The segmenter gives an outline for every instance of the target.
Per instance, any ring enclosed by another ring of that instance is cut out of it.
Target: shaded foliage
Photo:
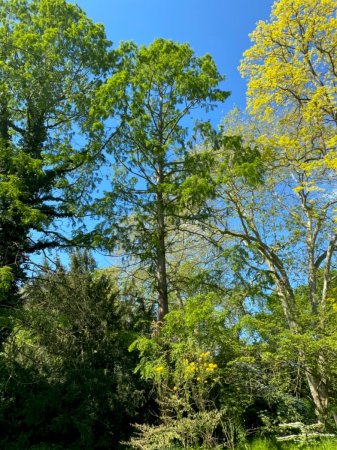
[[[2,435],[2,446],[7,448],[13,441],[25,448],[41,442],[60,445],[64,448],[113,448],[129,431],[129,423],[134,419],[145,420],[145,415],[140,417],[140,407],[148,401],[148,388],[133,371],[137,363],[137,355],[128,353],[128,348],[138,332],[145,332],[150,318],[145,316],[140,327],[136,325],[141,318],[139,306],[123,304],[118,300],[117,291],[114,281],[105,272],[94,271],[93,261],[87,253],[73,254],[69,272],[60,264],[55,273],[46,266],[46,273],[25,288],[25,308],[17,319],[13,333],[7,343],[3,354],[1,428],[6,431]],[[129,309],[134,309],[134,320]]]

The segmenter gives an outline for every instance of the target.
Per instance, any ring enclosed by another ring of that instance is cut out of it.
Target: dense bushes
[[[267,334],[265,320],[261,311],[248,316],[235,307],[231,299],[235,292],[200,294],[185,301],[184,305],[169,312],[160,330],[151,326],[152,310],[137,293],[137,286],[124,285],[132,291],[132,296],[125,293],[123,278],[117,270],[96,270],[93,259],[86,253],[74,253],[68,270],[59,263],[53,272],[47,264],[39,276],[23,288],[24,308],[11,316],[13,331],[5,343],[1,357],[1,402],[0,406],[1,448],[12,449],[112,449],[121,447],[146,449],[187,448],[233,448],[257,436],[274,436],[280,433],[279,423],[301,420],[305,423],[315,423],[315,413],[308,399],[308,389],[300,374],[290,346],[286,352],[284,338],[291,344],[291,335],[277,332]],[[279,339],[279,354],[275,353],[275,339]]]
[[[136,304],[132,305],[123,304],[118,300],[117,289],[111,276],[94,270],[93,262],[87,254],[72,255],[71,269],[67,272],[61,265],[54,274],[47,266],[43,275],[25,288],[25,309],[15,317],[14,330],[2,353],[2,398],[0,422],[4,431],[1,436],[1,447],[6,448],[15,441],[18,448],[29,448],[42,442],[48,445],[56,444],[63,448],[95,449],[115,448],[120,440],[127,437],[130,432],[130,423],[136,420],[141,421],[146,420],[146,413],[140,416],[140,408],[150,400],[149,388],[133,371],[137,363],[137,354],[128,352],[128,348],[138,332],[146,330],[150,317],[143,317],[142,330],[133,318],[133,313],[140,322],[139,309]]]

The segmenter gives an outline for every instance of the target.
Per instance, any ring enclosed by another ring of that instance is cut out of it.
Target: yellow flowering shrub
[[[160,411],[160,425],[142,429],[140,440],[158,433],[162,436],[167,436],[167,442],[180,442],[183,448],[189,448],[202,444],[208,448],[217,448],[218,436],[215,432],[221,425],[223,410],[218,408],[215,401],[221,387],[221,369],[218,365],[216,347],[213,339],[207,342],[211,326],[215,326],[218,334],[219,328],[223,329],[223,313],[214,309],[214,299],[210,296],[205,298],[198,298],[189,300],[184,309],[171,312],[165,317],[165,321],[158,335],[151,338],[140,338],[132,345],[132,349],[137,349],[142,355],[139,367],[143,377],[153,381]],[[207,327],[207,337],[203,335],[205,320],[210,321],[210,327]],[[151,448],[148,440],[146,448]],[[195,333],[199,326],[200,334]]]

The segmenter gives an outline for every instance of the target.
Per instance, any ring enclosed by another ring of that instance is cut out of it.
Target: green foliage
[[[18,283],[23,278],[30,254],[70,242],[53,226],[56,219],[72,218],[76,215],[78,198],[81,194],[83,202],[86,197],[90,167],[99,155],[100,135],[93,131],[89,112],[94,93],[112,62],[110,43],[106,38],[102,26],[94,24],[80,8],[63,0],[24,0],[20,1],[0,0],[0,93],[0,268],[11,267],[13,278],[8,289],[6,303],[10,304]],[[75,142],[77,133],[81,133],[81,145]]]
[[[327,441],[337,422],[337,318],[335,196],[336,96],[334,67],[336,24],[334,0],[277,0],[270,22],[260,22],[252,35],[254,42],[241,67],[249,78],[249,107],[256,120],[244,119],[234,110],[217,133],[208,120],[199,120],[192,126],[193,113],[206,113],[229,96],[218,85],[223,81],[210,54],[198,58],[189,45],[158,38],[147,47],[126,42],[113,52],[101,25],[94,24],[79,7],[64,0],[0,0],[0,334],[0,448],[10,449],[108,449],[126,446],[147,450],[232,448],[255,449],[336,448],[336,440]],[[78,250],[72,254],[69,269],[57,261],[55,271],[46,263],[36,279],[24,280],[30,266],[29,255],[51,248],[86,244],[122,253],[121,268],[98,270],[90,254]],[[84,226],[65,238],[57,222],[73,221],[90,209],[92,232],[87,234]],[[111,190],[96,196],[101,174],[111,169]]]
[[[219,307],[219,298],[214,294],[189,299],[183,307],[167,314],[158,336],[151,339],[143,337],[135,341],[129,349],[139,351],[141,358],[138,368],[144,379],[151,379],[156,390],[156,396],[160,409],[160,422],[152,426],[147,425],[138,427],[138,435],[130,441],[134,448],[165,448],[178,442],[184,448],[218,448],[223,440],[234,439],[229,435],[228,425],[232,418],[235,422],[235,414],[226,407],[226,402],[221,403],[221,388],[224,381],[225,370],[218,364],[226,364],[237,348],[235,339],[229,330],[224,329],[224,322],[230,314]]]
[[[244,444],[238,447],[238,450],[295,450],[299,449],[326,450],[334,450],[336,447],[336,440],[332,439],[327,439],[322,442],[311,443],[301,444],[293,444],[279,443],[272,439],[258,439],[250,443]]]
[[[224,183],[228,183],[231,177],[241,180],[249,186],[256,187],[263,184],[265,168],[261,153],[258,147],[251,143],[245,143],[242,136],[230,136],[229,134],[231,130],[221,127],[223,133],[222,144],[221,161],[219,167],[219,172],[220,182]]]
[[[102,239],[102,245],[109,248],[117,242],[130,258],[142,263],[151,273],[158,293],[158,315],[162,318],[168,310],[168,283],[166,269],[167,261],[172,250],[172,237],[183,221],[191,221],[203,213],[202,209],[205,202],[214,192],[209,170],[212,160],[211,151],[201,152],[193,149],[195,142],[189,127],[190,117],[194,109],[205,110],[212,109],[218,102],[224,100],[229,94],[217,87],[223,79],[210,55],[197,57],[189,45],[162,39],[157,39],[147,47],[138,47],[130,43],[123,43],[120,50],[124,56],[118,71],[109,78],[99,89],[96,100],[98,115],[105,111],[107,120],[116,114],[116,103],[120,109],[120,127],[108,141],[107,152],[111,154],[112,174],[112,189],[96,204],[95,209],[101,223],[97,230],[107,239]],[[197,134],[209,132],[210,125],[202,127],[200,122],[196,128]]]
[[[12,282],[14,281],[14,277],[10,266],[4,266],[0,268],[0,299],[3,299],[6,295],[6,294],[9,290]]]
[[[114,279],[107,274],[95,271],[90,255],[78,253],[72,256],[71,268],[68,272],[60,265],[55,273],[46,268],[46,273],[25,288],[25,307],[5,345],[2,359],[3,369],[1,379],[2,399],[0,417],[1,429],[6,430],[1,437],[1,446],[8,449],[14,440],[24,449],[42,442],[46,445],[59,445],[63,448],[111,448],[130,433],[129,422],[136,419],[142,420],[146,418],[139,416],[139,408],[145,401],[146,384],[132,373],[137,363],[137,354],[128,354],[128,348],[137,333],[128,310],[130,306],[118,301]],[[134,304],[135,314],[139,318],[140,312]]]
[[[278,401],[280,409],[278,414],[281,421],[300,420],[310,424],[314,417],[311,404],[306,400],[311,395],[305,380],[306,374],[303,368],[306,364],[312,374],[321,373],[329,385],[330,417],[326,419],[326,425],[334,429],[332,414],[335,408],[336,395],[334,388],[337,374],[335,362],[336,348],[336,323],[337,317],[333,301],[321,308],[319,312],[319,317],[311,312],[308,302],[308,286],[301,286],[296,289],[297,324],[301,329],[301,333],[287,329],[286,322],[276,294],[270,295],[265,303],[263,309],[249,316],[243,317],[240,321],[240,325],[249,345],[246,348],[252,358],[252,363],[261,369],[260,377],[262,381],[262,371],[268,373],[270,387],[275,393],[282,393],[284,399],[289,398],[288,408],[281,407],[283,400]],[[333,296],[335,281],[331,281],[329,295]],[[259,337],[254,342],[254,335]],[[322,283],[321,278],[317,282]],[[317,368],[318,359],[320,363]]]
[[[336,41],[336,2],[332,0],[279,0],[274,3],[269,21],[260,21],[251,36],[252,46],[245,53],[240,69],[243,76],[248,77],[247,105],[249,110],[259,122],[266,122],[270,133],[260,133],[260,139],[274,148],[273,157],[301,167],[309,172],[323,166],[335,169],[336,119],[334,111],[336,99],[336,73],[334,63],[336,56],[336,48],[331,43]]]
[[[219,423],[221,423],[222,413],[215,410],[199,412],[191,416],[183,417],[178,420],[156,426],[142,425],[136,426],[138,432],[138,436],[132,438],[128,444],[133,448],[142,450],[177,449],[219,449],[224,447],[216,443],[216,439],[212,437],[214,431],[219,427]]]

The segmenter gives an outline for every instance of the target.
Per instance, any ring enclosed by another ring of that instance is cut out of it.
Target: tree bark
[[[314,373],[306,369],[306,376],[310,391],[312,399],[314,403],[315,407],[315,411],[318,418],[322,423],[325,423],[327,418],[327,410],[329,401],[328,392],[328,388],[326,382],[323,378],[320,373]]]
[[[166,256],[165,227],[165,214],[163,194],[160,190],[161,185],[163,181],[163,172],[162,165],[159,165],[158,172],[158,178],[157,180],[159,189],[157,193],[157,257],[156,278],[157,282],[158,298],[157,302],[158,308],[157,318],[160,323],[169,311],[168,304],[168,292],[167,279]]]

